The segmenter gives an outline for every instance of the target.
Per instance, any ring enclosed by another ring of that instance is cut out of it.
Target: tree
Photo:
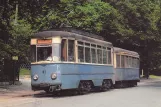
[[[118,1],[114,1],[114,2],[111,0],[110,3],[112,5],[123,15],[123,22],[125,23],[126,27],[126,29],[130,29],[131,33],[119,36],[121,41],[116,43],[115,45],[118,46],[118,45],[122,47],[127,49],[132,50],[139,52],[141,60],[141,67],[144,69],[145,73],[148,73],[150,69],[157,68],[155,67],[161,63],[156,60],[158,59],[154,59],[156,54],[156,50],[158,50],[160,45],[161,40],[160,39],[160,35],[159,31],[158,24],[160,20],[161,12],[160,6],[158,3],[158,2],[151,0],[136,0]],[[154,63],[159,63],[155,65],[154,64]],[[111,41],[114,43],[116,42]]]

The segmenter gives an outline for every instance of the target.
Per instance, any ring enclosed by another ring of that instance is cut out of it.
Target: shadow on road
[[[82,96],[82,95],[81,95],[75,90],[66,90],[68,91],[63,91],[59,92],[51,93],[42,92],[37,94],[34,94],[33,97],[38,98],[53,98],[51,97],[56,98],[62,98],[69,97]],[[83,95],[98,94],[103,93],[104,93],[103,91],[95,90],[94,90],[89,93]],[[104,91],[106,92],[110,92],[114,90],[115,89],[111,89],[107,91]]]

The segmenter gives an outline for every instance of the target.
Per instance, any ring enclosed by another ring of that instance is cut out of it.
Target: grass
[[[161,79],[161,76],[151,75],[150,74],[150,78],[159,79]]]
[[[21,68],[20,71],[20,75],[30,75],[30,73],[31,71],[27,69],[23,68]]]

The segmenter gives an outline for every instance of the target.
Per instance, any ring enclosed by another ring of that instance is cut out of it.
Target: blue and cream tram
[[[114,70],[113,63],[113,48],[112,43],[107,42],[103,40],[100,36],[95,35],[81,32],[73,30],[64,30],[60,31],[43,31],[35,34],[34,38],[31,39],[31,57],[32,61],[31,66],[31,80],[32,90],[37,90],[54,91],[72,89],[78,89],[80,93],[88,92],[94,87],[101,87],[102,90],[106,90],[110,88],[115,82]]]
[[[133,51],[131,51],[115,47],[114,48],[114,66],[115,70],[114,68],[115,76],[115,85],[119,86],[124,87],[128,85],[129,86],[134,86],[138,84],[136,83],[140,81],[139,64],[139,54]]]

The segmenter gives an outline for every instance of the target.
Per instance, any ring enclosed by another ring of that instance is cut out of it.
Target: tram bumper
[[[42,90],[48,90],[52,88],[53,91],[57,91],[61,90],[61,84],[53,84],[45,83],[41,83],[39,84],[35,84],[33,85],[32,83],[31,87],[33,91]]]

